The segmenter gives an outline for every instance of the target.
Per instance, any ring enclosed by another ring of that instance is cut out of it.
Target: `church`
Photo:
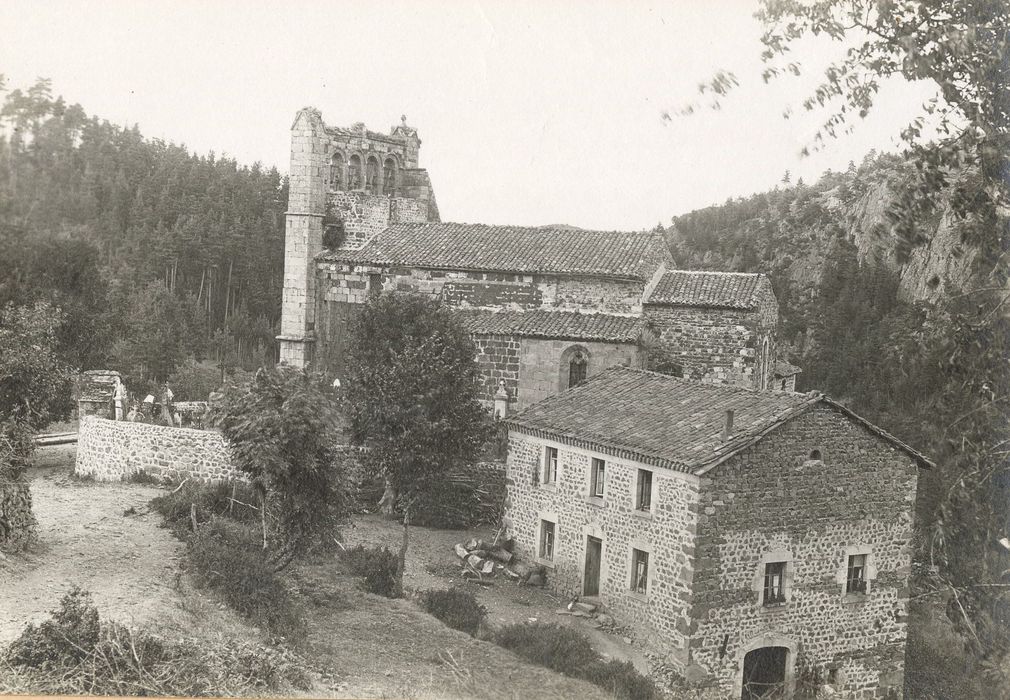
[[[756,274],[677,270],[661,232],[586,231],[564,226],[526,227],[442,222],[429,175],[419,164],[420,138],[405,120],[385,134],[368,130],[360,123],[347,128],[326,126],[319,111],[308,107],[297,112],[291,131],[290,193],[286,222],[280,361],[342,376],[348,323],[372,294],[390,291],[430,295],[455,310],[476,346],[483,402],[509,413],[545,399],[616,365],[655,370],[676,376],[760,390],[788,390],[776,353],[777,303],[767,276]]]

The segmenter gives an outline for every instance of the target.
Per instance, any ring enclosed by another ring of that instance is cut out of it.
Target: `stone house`
[[[293,125],[280,344],[282,362],[319,369],[339,377],[343,370],[345,341],[349,322],[373,292],[397,291],[427,294],[458,311],[477,348],[483,401],[489,405],[503,392],[514,410],[534,403],[615,365],[655,367],[712,382],[727,382],[755,388],[768,388],[774,364],[777,303],[764,275],[677,271],[661,233],[588,231],[567,227],[524,227],[442,223],[428,173],[418,166],[420,143],[416,130],[403,123],[384,135],[356,125],[346,130],[325,125],[317,109],[300,110]]]
[[[581,385],[508,417],[507,523],[523,557],[548,567],[550,584],[563,595],[595,597],[702,692],[703,697],[753,698],[776,686],[790,695],[800,681],[826,684],[847,697],[901,697],[914,503],[919,468],[931,466],[927,458],[823,395],[757,391],[724,384],[709,384],[626,367],[614,367]]]

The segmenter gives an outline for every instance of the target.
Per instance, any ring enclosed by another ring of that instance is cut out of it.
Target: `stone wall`
[[[699,308],[658,305],[645,305],[644,315],[652,324],[661,342],[667,346],[670,357],[681,365],[684,377],[719,383],[729,383],[750,388],[759,388],[759,374],[762,368],[759,363],[760,336],[758,326],[758,314],[740,310]]]
[[[216,432],[121,421],[112,421],[88,415],[82,419],[79,427],[75,471],[79,476],[91,476],[100,481],[115,481],[122,480],[137,472],[144,472],[156,477],[180,481],[186,478],[207,482],[215,482],[245,478],[232,464],[227,445],[221,435]]]
[[[479,373],[480,400],[492,403],[500,381],[504,381],[510,397],[515,397],[519,391],[520,373],[520,351],[521,339],[515,336],[503,335],[477,334],[471,336],[477,351],[476,359]]]
[[[521,409],[568,388],[568,355],[576,348],[582,348],[588,356],[587,376],[591,377],[612,366],[623,364],[633,367],[644,367],[644,354],[635,343],[617,343],[530,338],[521,338],[518,391],[509,395],[515,400],[514,408]]]
[[[712,697],[738,696],[743,657],[749,643],[771,634],[796,646],[794,666],[819,670],[822,679],[835,678],[834,688],[845,697],[901,697],[911,555],[912,511],[916,491],[917,468],[909,456],[826,405],[814,409],[770,433],[764,440],[709,473],[702,484],[698,533],[693,615],[696,628],[691,640],[691,660],[711,675]],[[792,587],[783,606],[767,607],[760,604],[764,558],[790,561],[785,574]],[[868,594],[844,594],[848,554],[869,552]],[[814,449],[819,450],[821,460],[809,459]]]
[[[603,540],[599,597],[621,624],[636,624],[651,643],[674,653],[686,654],[690,590],[694,561],[693,539],[697,520],[698,478],[626,460],[514,431],[509,434],[509,452],[507,461],[508,515],[521,556],[528,561],[542,563],[548,567],[548,583],[564,596],[582,595],[587,535]],[[644,595],[631,591],[631,548],[650,552],[648,594]],[[634,498],[639,467],[653,472],[652,511],[636,512]],[[589,498],[591,456],[606,460],[606,483],[603,499]],[[540,521],[555,522],[556,541],[554,561],[541,560],[539,556]],[[543,484],[543,458],[545,446],[558,448],[558,469],[556,485]]]

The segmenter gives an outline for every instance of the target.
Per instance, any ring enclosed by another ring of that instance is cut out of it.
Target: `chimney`
[[[730,409],[725,411],[725,419],[721,437],[723,442],[727,441],[732,436],[734,416],[734,411]]]

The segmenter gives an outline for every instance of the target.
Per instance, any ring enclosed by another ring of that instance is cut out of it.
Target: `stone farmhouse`
[[[339,377],[343,369],[347,325],[371,293],[388,290],[430,294],[458,311],[477,347],[483,399],[490,406],[498,396],[507,409],[523,408],[582,381],[613,365],[656,368],[706,381],[764,389],[773,387],[776,353],[777,304],[768,279],[761,275],[676,270],[662,234],[591,231],[562,227],[516,227],[441,222],[428,172],[418,166],[420,142],[416,131],[404,123],[381,135],[358,124],[346,130],[325,125],[319,112],[309,107],[298,112],[292,127],[289,206],[287,211],[280,361],[299,366],[311,366]]]
[[[931,465],[922,455],[823,395],[756,391],[726,384],[708,384],[627,367],[613,367],[575,388],[546,399],[506,419],[509,434],[507,523],[524,557],[548,567],[550,584],[565,595],[596,598],[623,623],[630,623],[707,697],[757,698],[778,688],[787,698],[800,681],[818,679],[846,697],[898,698],[902,692],[914,502],[919,469]]]

